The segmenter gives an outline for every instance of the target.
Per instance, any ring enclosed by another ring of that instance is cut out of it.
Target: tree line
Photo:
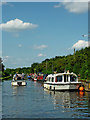
[[[3,66],[1,58],[0,60],[0,66],[2,66],[2,73],[3,77],[10,76],[10,75],[14,75],[16,72],[21,73],[29,74],[32,73],[36,73],[41,72],[45,74],[47,73],[49,74],[55,72],[53,71],[60,72],[64,72],[66,69],[66,71],[69,70],[71,72],[73,72],[80,76],[81,79],[86,79],[90,80],[90,69],[89,71],[90,67],[90,47],[86,47],[86,48],[83,49],[83,48],[80,50],[75,51],[73,55],[69,54],[71,55],[63,56],[57,56],[53,58],[47,59],[46,59],[40,63],[34,63],[30,66],[32,67],[28,67],[18,68],[14,69],[6,68],[6,70],[4,70],[4,64]],[[0,70],[1,72],[1,68]]]

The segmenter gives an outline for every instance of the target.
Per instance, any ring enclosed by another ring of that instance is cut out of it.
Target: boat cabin
[[[72,72],[73,73],[65,72],[63,73],[61,73],[51,74],[47,76],[47,80],[48,81],[44,82],[44,88],[51,90],[55,90],[53,91],[59,90],[63,91],[68,90],[78,90],[81,84],[81,82],[78,82],[78,78],[76,74]]]
[[[73,82],[78,82],[77,75],[73,73],[58,73],[56,74],[51,74],[47,76],[47,82],[56,82],[54,83],[63,82],[63,83],[66,82],[70,82],[68,83]]]

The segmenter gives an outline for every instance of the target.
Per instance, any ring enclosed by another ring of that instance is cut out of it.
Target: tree
[[[30,66],[32,67],[23,68],[11,69],[6,69],[5,73],[6,72],[8,74],[15,74],[15,72],[19,72],[21,73],[23,72],[27,74],[37,72],[35,73],[41,72],[50,74],[51,72],[52,74],[52,69],[53,67],[53,71],[62,72],[64,72],[65,69],[75,73],[78,75],[78,74],[82,75],[80,77],[83,79],[88,79],[86,78],[90,79],[90,47],[87,48],[87,47],[84,49],[82,49],[75,52],[76,53],[72,55],[62,56],[57,56],[54,58],[46,59],[40,63],[34,63]]]
[[[4,73],[4,66],[2,62],[2,59],[0,57],[0,79],[2,76],[3,71]]]

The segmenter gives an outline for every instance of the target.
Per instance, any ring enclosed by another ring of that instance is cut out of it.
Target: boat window
[[[64,82],[66,82],[66,75],[64,75]]]
[[[50,79],[51,79],[49,76],[49,81],[50,83]]]
[[[62,76],[57,76],[56,79],[57,77],[57,82],[62,82]]]
[[[76,82],[76,77],[72,75],[70,75],[70,81],[72,82]]]
[[[54,82],[54,77],[52,77],[52,82]]]
[[[50,81],[50,77],[47,77],[47,81]]]
[[[68,74],[67,76],[67,83],[68,81]]]

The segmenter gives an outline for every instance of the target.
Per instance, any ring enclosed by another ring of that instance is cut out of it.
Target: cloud
[[[0,2],[0,6],[5,5],[9,5],[7,6],[14,7],[12,6],[14,5],[9,2],[2,1],[4,2]]]
[[[24,30],[37,28],[39,26],[36,24],[28,23],[21,21],[23,20],[17,19],[13,19],[15,20],[11,20],[5,23],[0,24],[0,28],[5,31],[10,32],[19,32]]]
[[[7,2],[0,2],[0,6],[5,5],[7,5]]]
[[[74,0],[72,2],[72,0],[69,2],[66,0],[63,1],[65,2],[62,2],[57,5],[56,4],[57,7],[54,6],[54,8],[57,8],[60,6],[61,7],[62,6],[67,10],[72,13],[83,13],[88,11],[88,1],[87,3],[88,0],[85,1],[87,2],[82,2],[85,0],[82,1],[80,0],[80,3],[79,1],[77,2]]]
[[[31,66],[29,65],[33,63],[33,59],[31,58],[26,57],[22,56],[24,57],[18,56],[20,57],[10,56],[3,56],[5,68],[17,68],[21,67],[19,68]],[[4,59],[7,58],[6,60]]]
[[[80,3],[76,2],[72,2],[70,3],[63,3],[65,10],[66,8],[69,12],[76,13],[83,13],[88,11],[88,3],[84,3],[82,2]]]
[[[22,44],[20,44],[17,46],[21,48],[22,46]]]
[[[83,40],[79,40],[79,41],[75,43],[72,47],[73,50],[75,48],[78,49],[84,48],[89,46],[89,45],[88,41]]]
[[[39,56],[37,57],[43,57],[47,55],[41,53],[37,55]]]
[[[3,58],[3,62],[7,62],[10,57],[11,56],[4,56]]]
[[[18,38],[19,37],[19,33],[15,32],[13,34],[14,37]]]
[[[42,50],[48,47],[47,45],[42,45],[38,46],[36,45],[35,44],[34,49],[38,49]]]
[[[54,4],[54,8],[60,8],[61,6],[60,2],[59,4],[55,5]]]

